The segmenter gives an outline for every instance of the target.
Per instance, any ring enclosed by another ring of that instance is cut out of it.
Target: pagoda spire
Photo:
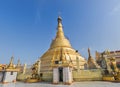
[[[60,47],[64,47],[62,46],[66,47],[70,47],[71,49],[71,45],[69,41],[65,36],[63,31],[62,22],[62,18],[59,16],[58,15],[57,22],[58,22],[56,36],[54,40],[53,40],[50,46],[50,48]]]
[[[62,19],[59,15],[57,21],[58,21],[57,32],[56,38],[64,38],[64,34],[62,24]]]
[[[13,61],[14,57],[12,56],[9,64],[7,68],[9,69],[13,69],[14,67]]]
[[[20,65],[20,60],[19,58],[17,64],[16,68],[20,68],[21,64]]]
[[[88,53],[90,59],[91,57],[90,48],[88,48]]]

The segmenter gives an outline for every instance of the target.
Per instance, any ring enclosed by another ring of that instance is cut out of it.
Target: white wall
[[[67,67],[64,67],[63,70],[63,82],[67,83],[71,83],[72,81],[72,72],[71,68]]]
[[[5,73],[4,77],[3,82],[13,82],[15,80],[16,81],[17,72],[13,72],[13,75],[11,75],[11,72],[5,72]]]
[[[59,81],[59,73],[58,68],[54,68],[53,71],[53,83],[58,83]]]

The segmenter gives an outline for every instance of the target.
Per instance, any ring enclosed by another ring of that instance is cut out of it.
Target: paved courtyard
[[[119,87],[120,85],[120,83],[104,82],[98,81],[90,81],[88,82],[75,82],[71,85],[64,85],[60,84],[58,85],[54,85],[50,83],[41,83],[43,82],[39,83],[29,83],[31,84],[27,83],[21,83],[19,82],[15,83],[3,84],[4,85],[0,84],[0,87]]]

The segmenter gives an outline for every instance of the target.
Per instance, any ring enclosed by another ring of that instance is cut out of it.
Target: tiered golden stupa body
[[[64,35],[63,29],[62,26],[62,22],[61,24],[62,20],[61,17],[58,17],[57,21],[58,21],[57,31],[55,39],[53,40],[51,44],[49,49],[40,57],[41,63],[40,71],[41,73],[45,72],[49,72],[52,71],[52,66],[54,63],[58,63],[58,62],[62,61],[62,63],[72,63],[73,67],[73,70],[77,69],[77,62],[76,58],[80,59],[79,60],[79,67],[80,69],[84,69],[84,65],[86,62],[86,61],[77,51],[73,49],[69,41]]]

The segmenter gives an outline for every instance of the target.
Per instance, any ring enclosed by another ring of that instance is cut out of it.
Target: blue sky
[[[55,37],[56,33],[57,23],[57,19],[58,15],[61,15],[63,20],[63,25],[65,34],[69,39],[71,43],[73,48],[79,50],[80,54],[85,57],[87,58],[88,56],[87,52],[87,48],[90,47],[92,52],[93,57],[96,50],[101,52],[105,50],[105,49],[114,50],[119,50],[120,46],[120,38],[119,40],[120,34],[120,0],[0,0],[0,63],[8,63],[9,61],[11,56],[13,55],[15,59],[15,63],[20,57],[21,62],[31,64],[37,60],[50,46],[51,40]]]

